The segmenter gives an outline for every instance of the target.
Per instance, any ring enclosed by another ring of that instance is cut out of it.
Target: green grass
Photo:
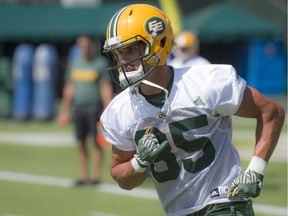
[[[25,183],[0,180],[0,216],[8,215],[19,216],[105,216],[145,216],[149,215],[153,216],[164,215],[158,200],[150,199],[138,198],[101,192],[91,187],[81,188],[66,188],[54,186],[48,186]],[[5,143],[0,140],[0,171],[18,172],[36,175],[58,177],[73,179],[77,176],[78,172],[77,167],[76,146],[54,147],[26,146],[15,143]],[[257,204],[267,204],[280,207],[287,207],[287,163],[283,162],[271,162],[267,168],[264,180],[264,185],[260,196],[252,201]],[[55,122],[40,123],[38,122],[10,122],[0,123],[0,131],[16,132],[71,132],[72,136],[72,130],[71,126],[63,128],[58,127]],[[103,182],[111,184],[115,184],[109,174],[111,149],[105,147],[105,161],[103,171]],[[235,130],[253,130],[253,125],[241,125],[236,126]],[[148,181],[141,188],[153,188],[152,182]],[[247,166],[248,161],[243,161],[242,165],[243,169]],[[255,214],[258,216],[275,216],[270,214]]]
[[[1,205],[0,208],[0,215],[6,215],[37,216],[87,216],[101,212],[106,214],[134,216],[137,215],[141,216],[154,215],[164,215],[159,204],[156,200],[149,200],[137,199],[129,197],[125,197],[117,195],[113,195],[94,191],[90,188],[75,188],[69,189],[47,186],[43,186],[28,184],[6,182],[2,181],[0,188],[1,193],[0,200]]]
[[[0,127],[0,131],[4,131],[21,132],[48,132],[46,131],[53,132],[64,132],[71,131],[73,125],[69,124],[67,126],[63,127],[58,126],[56,120],[50,121],[21,121],[5,120],[1,120]]]

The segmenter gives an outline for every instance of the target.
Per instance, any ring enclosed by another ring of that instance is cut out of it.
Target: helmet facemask
[[[144,78],[151,72],[153,71],[155,67],[159,64],[160,58],[156,55],[151,55],[151,41],[148,41],[140,35],[137,35],[122,41],[120,37],[115,38],[111,38],[106,41],[104,47],[104,53],[107,55],[111,62],[112,66],[107,69],[109,73],[112,78],[120,87],[124,88],[130,86],[135,86],[139,85]],[[122,50],[128,50],[130,49],[137,49],[138,55],[135,55],[134,59],[130,59],[121,64],[122,56]],[[135,70],[131,70],[132,67],[136,68]],[[152,66],[147,67],[147,64]],[[152,61],[153,65],[150,65]]]

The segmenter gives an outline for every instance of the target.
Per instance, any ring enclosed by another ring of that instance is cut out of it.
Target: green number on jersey
[[[208,125],[207,115],[202,115],[200,116],[194,117],[170,123],[169,128],[174,142],[177,148],[184,150],[187,154],[191,154],[195,152],[202,151],[202,155],[195,160],[183,158],[182,162],[185,170],[190,173],[194,174],[204,169],[210,165],[213,161],[215,156],[215,149],[213,145],[209,139],[205,137],[198,138],[193,140],[189,140],[185,139],[183,133],[189,131],[203,127]],[[171,152],[171,147],[167,146],[164,151],[159,154],[154,163],[166,163],[167,169],[162,171],[156,170],[154,164],[151,165],[151,169],[153,176],[159,183],[177,179],[180,172],[181,167],[179,165],[175,154]],[[156,128],[154,128],[154,133],[157,137],[160,143],[166,140],[165,134],[160,131]],[[137,131],[135,138],[137,143],[140,138],[145,134],[145,130],[140,130],[142,131]]]

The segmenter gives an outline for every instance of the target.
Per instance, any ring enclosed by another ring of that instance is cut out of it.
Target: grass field
[[[74,188],[69,186],[72,180],[76,178],[77,174],[76,147],[73,143],[69,145],[38,145],[24,143],[25,136],[21,136],[20,139],[16,139],[19,134],[23,135],[27,134],[26,138],[36,134],[36,142],[41,143],[47,143],[53,136],[60,137],[63,135],[72,135],[72,127],[60,128],[53,122],[45,123],[29,122],[23,123],[7,121],[0,123],[0,216],[137,216],[145,216],[149,215],[153,216],[164,215],[159,202],[156,198],[151,182],[149,180],[139,188],[144,190],[133,190],[126,193],[118,188],[115,183],[111,178],[109,173],[110,159],[110,147],[105,148],[105,160],[103,172],[103,185],[96,187],[92,187]],[[261,192],[261,196],[253,200],[257,216],[269,216],[286,215],[285,210],[287,207],[287,160],[274,160],[269,163],[264,180],[264,186]],[[237,121],[234,130],[243,132],[248,131],[253,131],[255,126],[253,122],[248,124]],[[236,146],[241,150],[242,146],[247,146],[254,142],[248,136],[235,141]],[[242,165],[244,169],[247,166],[248,160],[245,158]],[[10,139],[6,139],[9,134],[11,136],[16,135]],[[287,128],[287,124],[283,130],[286,134]]]

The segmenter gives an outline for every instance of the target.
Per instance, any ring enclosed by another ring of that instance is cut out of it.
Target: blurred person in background
[[[60,125],[68,124],[70,116],[74,124],[76,137],[79,144],[79,165],[80,175],[76,181],[74,186],[91,184],[96,185],[101,182],[101,177],[103,157],[103,150],[96,138],[97,134],[97,127],[96,125],[103,110],[112,99],[113,89],[111,81],[106,71],[108,63],[106,58],[102,56],[95,56],[93,53],[94,48],[92,39],[88,36],[81,36],[77,38],[76,43],[82,56],[68,63],[68,69],[65,78],[65,84],[63,90],[63,97],[60,106],[58,121]],[[93,171],[92,178],[89,177],[89,162],[88,151],[89,149],[88,142],[91,136],[94,145],[93,160]]]
[[[186,67],[194,65],[201,65],[210,64],[210,63],[207,59],[200,55],[199,54],[200,47],[199,42],[197,35],[190,31],[182,31],[175,36],[175,48],[174,46],[175,51],[173,53],[174,57],[170,60],[168,60],[167,64],[178,68],[181,67]]]

